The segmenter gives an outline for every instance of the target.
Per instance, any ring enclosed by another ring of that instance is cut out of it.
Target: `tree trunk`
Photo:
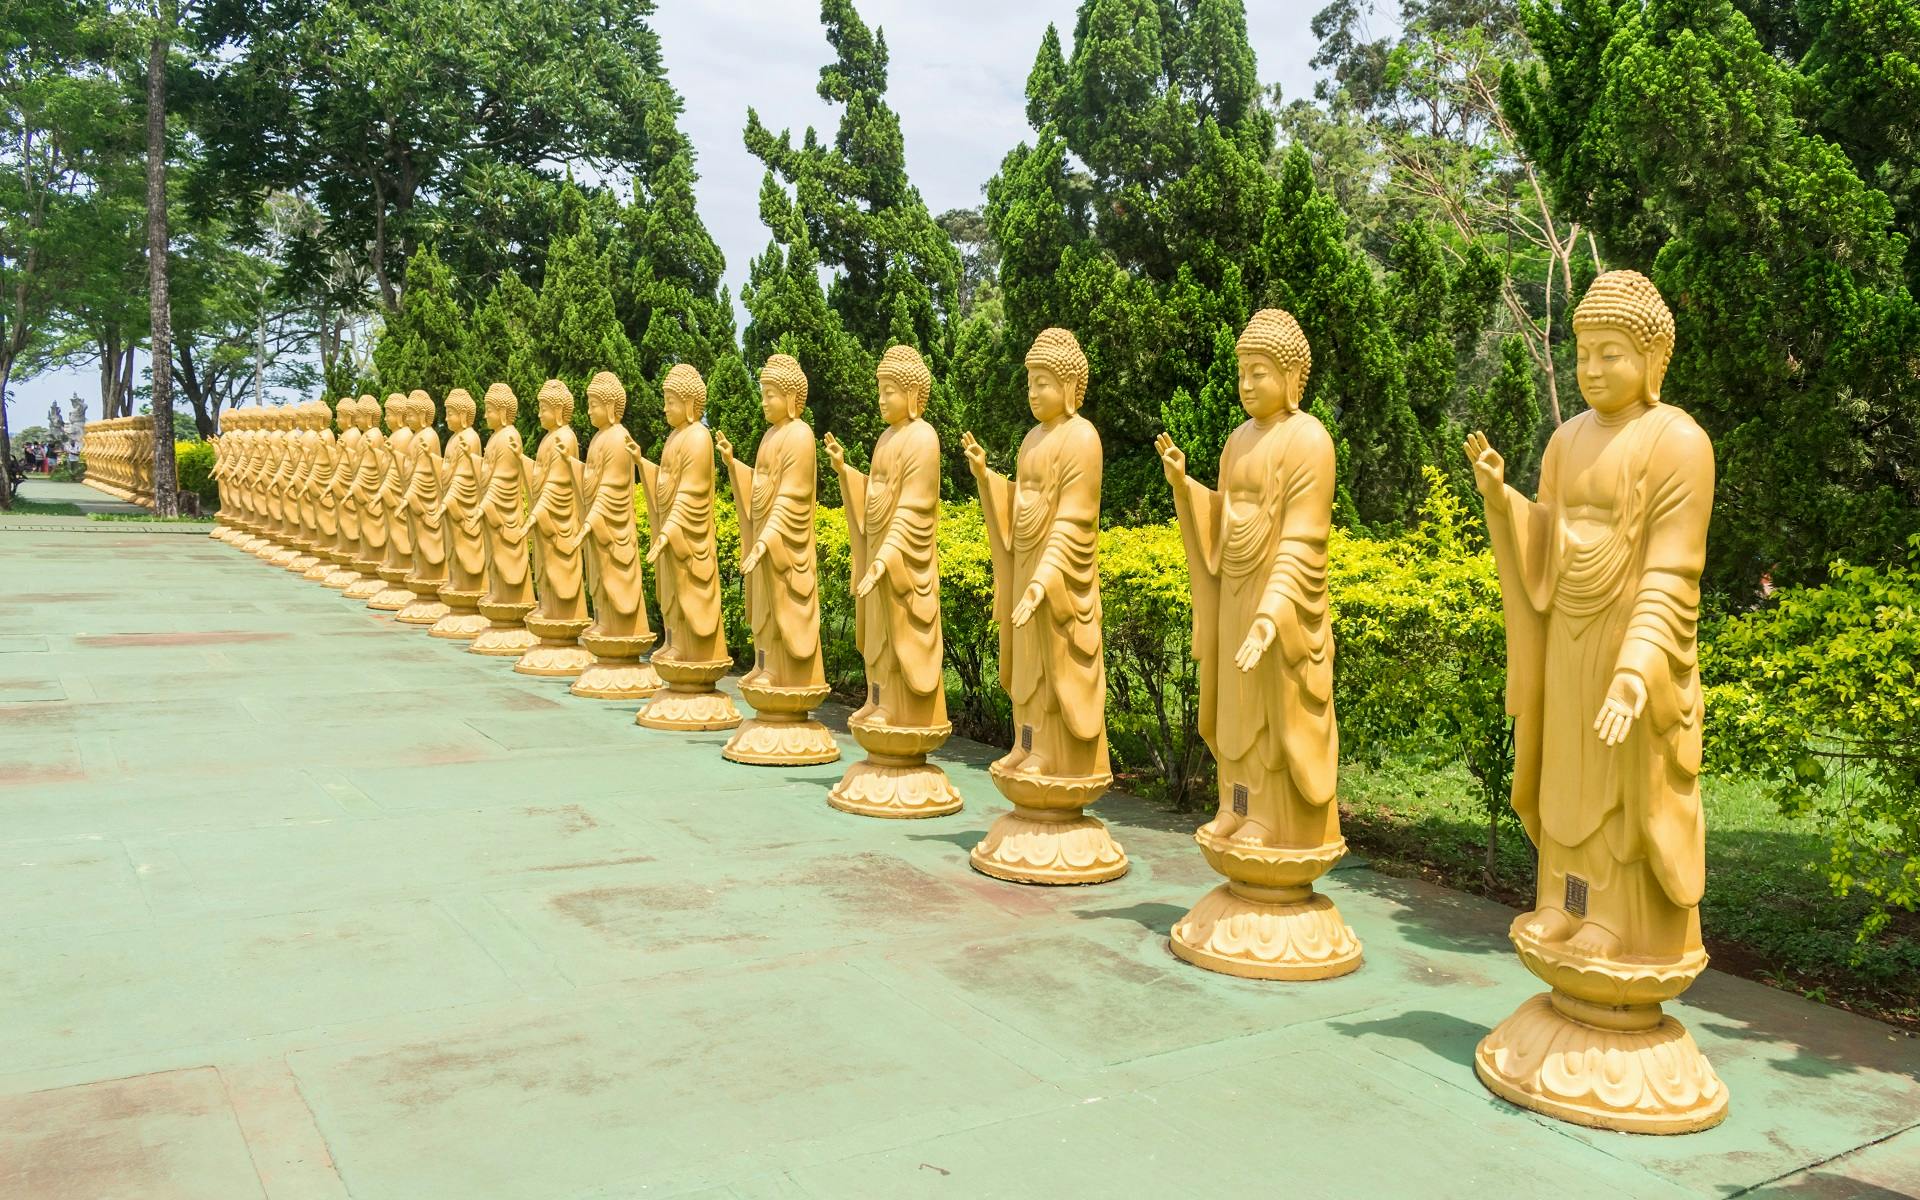
[[[150,44],[148,71],[147,157],[148,242],[151,338],[150,345],[151,408],[154,434],[153,509],[162,517],[178,516],[178,505],[171,388],[172,353],[168,283],[168,254],[169,234],[166,189],[166,110],[165,75],[175,10],[172,0],[163,0],[155,6],[157,22]]]
[[[12,370],[12,354],[7,352],[4,362],[0,362],[0,510],[9,510],[13,507],[14,488],[11,453],[10,434],[6,418],[6,392]]]

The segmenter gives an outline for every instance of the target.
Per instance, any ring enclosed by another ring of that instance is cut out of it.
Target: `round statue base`
[[[313,564],[303,572],[303,578],[308,581],[322,582],[332,574],[337,568],[336,564],[324,558],[316,558]]]
[[[396,615],[396,620],[406,624],[432,626],[449,613],[449,606],[438,598],[439,589],[446,583],[444,579],[431,579],[410,575],[402,581],[412,595],[412,600]]]
[[[364,578],[349,565],[333,567],[328,575],[321,581],[323,587],[331,590],[344,591]]]
[[[1076,779],[1004,772],[996,762],[989,772],[996,786],[1015,808],[997,818],[969,856],[972,868],[990,876],[1012,882],[1043,885],[1097,884],[1122,877],[1130,867],[1122,847],[1112,839],[1104,823],[1082,811],[1105,792],[1112,782],[1110,774]]]
[[[316,555],[310,552],[303,552],[298,554],[287,564],[285,569],[292,573],[303,575],[312,570],[323,561]]]
[[[1680,1134],[1712,1128],[1727,1116],[1729,1093],[1686,1029],[1656,1004],[1613,1009],[1590,1005],[1557,990],[1531,997],[1480,1042],[1475,1054],[1475,1074],[1488,1089],[1509,1103],[1571,1123],[1616,1131],[1653,1134]]]
[[[613,700],[645,700],[661,689],[662,682],[652,666],[640,657],[656,640],[651,633],[632,637],[613,637],[597,634],[590,629],[581,638],[582,645],[595,657],[569,689],[571,694],[587,698]]]
[[[731,661],[724,659],[707,662],[688,662],[671,659],[656,652],[651,661],[665,688],[655,695],[636,713],[635,724],[658,730],[687,732],[732,729],[741,724],[742,718],[730,697],[713,686],[731,667]]]
[[[359,578],[343,590],[344,597],[350,600],[367,601],[387,589],[385,582],[367,568],[365,564],[354,563]]]
[[[496,621],[474,638],[468,648],[470,652],[485,656],[518,658],[539,644],[539,639],[521,625],[504,625]]]
[[[209,532],[209,537],[224,541],[229,540],[233,532],[224,523],[218,522]]]
[[[1363,948],[1331,899],[1314,891],[1312,884],[1347,853],[1344,838],[1323,846],[1301,849],[1242,844],[1217,836],[1204,827],[1194,835],[1210,865],[1229,880],[1204,896],[1170,931],[1171,950],[1180,958],[1202,968],[1243,978],[1305,981],[1338,977],[1360,968]]]
[[[526,628],[541,640],[522,655],[513,667],[517,673],[550,678],[573,678],[582,673],[593,661],[593,657],[579,642],[579,636],[591,623],[589,619],[555,620],[533,613],[525,619]]]
[[[301,554],[299,550],[291,546],[283,545],[278,545],[269,553],[262,556],[272,566],[285,568]]]
[[[376,568],[376,573],[384,586],[368,600],[367,607],[374,610],[398,612],[414,600],[413,592],[403,584],[409,567],[394,567],[383,564]]]
[[[1482,1040],[1475,1053],[1475,1072],[1487,1088],[1513,1104],[1573,1123],[1618,1131],[1660,1134],[1692,1132],[1712,1127],[1725,1118],[1729,1092],[1679,1020],[1663,1013],[1661,1004],[1682,994],[1708,963],[1704,949],[1664,962],[1613,960],[1575,953],[1562,941],[1544,941],[1528,930],[1534,914],[1516,916],[1508,932],[1523,964],[1553,990],[1530,998]]]
[[[786,766],[819,765],[839,760],[840,750],[829,729],[807,714],[830,694],[825,686],[792,688],[741,682],[741,695],[754,709],[756,715],[744,721],[721,752],[728,760],[749,765]]]
[[[471,641],[485,631],[490,625],[489,619],[478,612],[478,604],[484,593],[478,591],[464,592],[443,588],[437,593],[448,611],[428,630],[431,637],[455,640]]]
[[[962,798],[940,768],[926,761],[926,755],[945,743],[951,732],[951,723],[935,728],[904,728],[854,720],[849,725],[855,739],[868,753],[866,759],[852,764],[827,795],[828,805],[841,811],[869,817],[904,819],[944,816],[962,809]]]

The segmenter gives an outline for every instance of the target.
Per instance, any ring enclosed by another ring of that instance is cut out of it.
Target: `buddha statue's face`
[[[556,400],[547,399],[540,401],[540,424],[543,429],[550,432],[556,430],[565,422],[562,417],[562,410],[560,402]]]
[[[688,398],[676,391],[668,391],[664,398],[664,413],[670,428],[677,430],[689,424],[692,418],[692,405]]]
[[[1649,355],[1638,347],[1633,337],[1624,331],[1602,326],[1577,331],[1576,371],[1581,394],[1589,406],[1603,415],[1625,412],[1651,402],[1653,394]]]
[[[409,405],[408,426],[416,431],[422,431],[432,423],[434,410],[430,403],[414,403]]]
[[[507,414],[507,407],[503,402],[495,400],[488,400],[485,404],[485,421],[489,431],[497,431],[512,423],[512,417]]]
[[[615,421],[611,399],[601,395],[589,395],[589,420],[595,430],[603,430],[609,428]]]
[[[1265,352],[1251,351],[1238,354],[1238,386],[1240,401],[1250,417],[1256,420],[1265,420],[1298,408],[1300,396],[1299,370],[1285,371],[1273,356]]]
[[[794,394],[786,388],[768,379],[762,379],[761,387],[763,417],[770,427],[794,416],[798,410]]]
[[[363,432],[375,429],[378,422],[378,412],[372,405],[361,404],[356,407],[356,424]]]
[[[340,404],[334,411],[334,418],[337,430],[342,433],[347,431],[354,426],[356,415],[352,404]]]
[[[915,397],[911,391],[889,375],[881,373],[878,377],[878,400],[880,413],[884,422],[891,426],[898,425],[911,419],[913,415],[913,401]]]
[[[1054,372],[1046,367],[1028,366],[1028,396],[1031,413],[1036,421],[1045,424],[1063,417],[1068,411],[1069,386]]]
[[[463,406],[456,406],[445,409],[446,421],[450,432],[456,433],[461,432],[471,427],[473,423],[473,417],[472,412]]]

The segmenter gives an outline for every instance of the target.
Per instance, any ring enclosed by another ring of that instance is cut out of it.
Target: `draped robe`
[[[384,560],[388,539],[388,525],[385,500],[385,481],[388,458],[385,435],[377,425],[365,432],[353,488],[356,505],[361,515],[360,526],[362,541],[357,562],[376,567]]]
[[[756,657],[753,675],[764,685],[794,688],[822,687],[826,684],[820,643],[814,515],[817,477],[816,449],[812,429],[799,418],[789,418],[770,428],[762,437],[752,468],[735,459],[729,471],[738,506],[742,560],[763,537],[768,548],[759,566],[747,576],[745,592]]]
[[[448,545],[446,591],[458,594],[480,593],[487,588],[487,564],[480,478],[482,471],[482,449],[479,434],[470,426],[450,435],[445,453],[448,474],[444,504]]]
[[[849,530],[853,581],[856,587],[877,560],[884,575],[866,597],[856,597],[856,636],[866,668],[867,701],[853,719],[894,727],[922,729],[947,727],[937,551],[941,454],[935,430],[917,416],[883,431],[875,446],[868,475],[848,466],[840,472]]]
[[[647,498],[650,531],[667,542],[656,562],[656,590],[662,616],[663,640],[653,658],[707,664],[730,658],[724,639],[714,528],[714,454],[711,433],[705,424],[696,420],[671,431],[663,445],[658,466],[641,459],[644,494]]]
[[[352,485],[359,468],[359,461],[364,443],[364,433],[355,425],[349,424],[337,436],[335,469],[330,483],[336,516],[336,538],[331,548],[334,552],[350,559],[358,557],[360,537],[360,521],[358,503],[352,491]]]
[[[591,576],[595,622],[592,631],[603,636],[625,638],[648,636],[651,632],[644,604],[644,578],[638,546],[634,502],[636,464],[641,452],[628,431],[617,422],[596,432],[589,444],[584,472],[587,513],[588,549],[594,569]]]
[[[564,425],[542,437],[535,460],[532,535],[539,616],[551,621],[588,621],[582,547],[563,548],[557,543],[560,537],[570,538],[580,530],[581,516],[578,441],[571,427]]]
[[[386,523],[386,555],[382,564],[385,569],[411,573],[413,566],[413,542],[406,503],[407,485],[414,462],[412,446],[417,432],[403,424],[386,439],[383,455],[385,469],[381,491]]]
[[[1508,711],[1516,720],[1512,803],[1540,853],[1538,908],[1561,909],[1615,933],[1629,955],[1669,959],[1699,948],[1697,907],[1704,889],[1704,821],[1699,793],[1702,699],[1697,663],[1699,589],[1714,482],[1713,447],[1688,414],[1657,402],[1611,421],[1589,409],[1554,432],[1543,460],[1538,502],[1530,502],[1509,487],[1488,508],[1488,531],[1499,569],[1508,634]],[[1636,673],[1646,686],[1648,703],[1622,743],[1608,748],[1592,728],[1617,672]],[[1568,890],[1569,879],[1585,884],[1586,914],[1577,913],[1581,889]]]
[[[526,481],[520,433],[510,424],[493,432],[486,446],[480,505],[486,536],[488,588],[485,603],[503,606],[531,606],[535,601],[531,578],[526,513]]]
[[[440,501],[444,470],[437,431],[428,426],[417,433],[412,444],[413,464],[408,473],[405,485],[405,510],[413,548],[411,576],[432,584],[436,592],[448,575],[444,520],[435,511]]]
[[[1264,827],[1272,844],[1308,850],[1332,843],[1339,837],[1335,792],[1339,740],[1332,701],[1333,645],[1328,611],[1327,546],[1335,484],[1335,448],[1324,426],[1311,415],[1296,411],[1265,423],[1246,421],[1231,434],[1220,459],[1218,491],[1187,477],[1174,494],[1193,584],[1193,655],[1199,662],[1200,732],[1217,759],[1220,806]],[[1235,657],[1257,618],[1264,616],[1274,625],[1276,637],[1253,669],[1241,671]]]
[[[989,469],[980,490],[994,568],[994,616],[1000,627],[1000,678],[1013,703],[1016,741],[1012,753],[1000,761],[1004,770],[1018,770],[1030,754],[1040,774],[1077,779],[1110,775],[1104,706],[1106,693],[1097,556],[1102,456],[1099,434],[1088,420],[1076,414],[1030,429],[1019,448],[1014,481]],[[1011,614],[1034,581],[1041,584],[1045,597],[1024,627],[1014,627]]]

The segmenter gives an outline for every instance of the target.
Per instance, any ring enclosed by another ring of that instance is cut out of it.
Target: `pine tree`
[[[1776,47],[1763,44],[1746,14],[1726,0],[1652,0],[1644,5],[1575,0],[1523,9],[1541,68],[1507,73],[1502,92],[1524,148],[1546,169],[1561,208],[1596,232],[1610,265],[1647,269],[1674,311],[1678,340],[1664,389],[1715,438],[1720,474],[1708,566],[1709,584],[1737,596],[1751,595],[1763,573],[1778,583],[1824,581],[1831,560],[1894,561],[1920,527],[1920,479],[1911,468],[1920,436],[1920,376],[1912,368],[1920,317],[1908,272],[1916,228],[1902,225],[1885,186],[1902,195],[1913,181],[1912,120],[1899,117],[1883,129],[1854,128],[1914,91],[1900,76],[1898,47],[1919,41],[1910,4],[1811,6],[1802,13],[1809,27]],[[1789,56],[1809,45],[1804,65]],[[1831,131],[1854,157],[1820,133]]]
[[[509,368],[516,373],[532,365],[541,379],[558,378],[567,384],[576,398],[575,425],[584,442],[592,435],[585,402],[587,382],[602,369],[616,374],[631,393],[642,380],[638,357],[615,313],[609,257],[596,247],[592,229],[581,219],[573,231],[550,247],[525,364]],[[659,407],[629,404],[624,422],[641,445],[657,445],[664,435],[664,417]],[[532,396],[521,394],[522,414],[533,408],[539,385],[535,384]]]
[[[725,433],[736,448],[736,453],[746,455],[755,447],[763,425],[759,407],[757,387],[738,352],[728,351],[720,355],[706,380],[708,391],[706,422],[715,431]]]
[[[467,354],[467,313],[451,272],[432,247],[423,247],[415,253],[407,267],[407,285],[396,311],[391,313],[372,355],[381,385],[389,391],[424,388],[438,401],[450,388],[462,385]]]
[[[1487,385],[1474,393],[1470,408],[1470,418],[1474,427],[1484,432],[1506,460],[1506,478],[1512,486],[1531,494],[1540,458],[1536,446],[1542,419],[1531,362],[1524,343],[1517,334],[1501,341],[1499,371]]]
[[[506,271],[474,311],[469,330],[466,362],[462,384],[477,401],[494,382],[507,383],[521,403],[520,415],[524,418],[545,378],[532,358],[532,333],[538,318],[538,296],[513,271]]]

